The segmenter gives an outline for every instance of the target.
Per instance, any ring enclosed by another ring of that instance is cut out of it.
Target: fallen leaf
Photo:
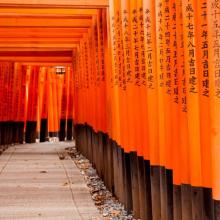
[[[69,184],[66,182],[62,184],[64,185],[62,186],[67,186]]]
[[[40,173],[47,173],[47,171],[40,171]]]

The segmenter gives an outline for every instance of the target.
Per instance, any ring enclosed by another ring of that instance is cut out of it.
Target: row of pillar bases
[[[51,138],[55,137],[59,138],[59,141],[64,141],[66,140],[71,141],[73,138],[73,119],[60,119],[60,130],[58,131],[48,131],[48,120],[46,119],[42,119],[41,122],[41,126],[39,134],[37,132],[37,123],[35,122],[27,122],[26,135],[25,142],[28,143],[34,143],[39,136],[40,142],[44,142],[49,140],[50,136]]]
[[[186,184],[178,185],[173,184],[173,171],[161,166],[152,166],[149,161],[137,155],[136,152],[125,153],[123,149],[114,141],[108,137],[108,135],[100,132],[96,132],[87,124],[75,126],[76,147],[80,152],[90,160],[94,168],[96,168],[98,174],[103,180],[108,189],[114,194],[125,207],[126,210],[133,213],[135,219],[152,220],[150,219],[165,220],[173,219],[176,220],[194,220],[198,219],[209,220],[220,220],[220,201],[213,200],[212,195],[212,190],[209,188],[199,187],[195,187]]]
[[[58,137],[60,141],[64,141],[66,140],[71,141],[73,138],[73,120],[71,119],[66,119],[68,120],[62,119],[60,121],[60,130],[56,132],[48,132],[48,120],[46,119],[42,119],[41,122],[41,126],[39,134],[37,131],[37,122],[35,121],[27,121],[26,124],[26,129],[25,128],[25,123],[23,122],[14,122],[10,121],[6,122],[0,122],[0,153],[1,153],[11,145],[16,144],[31,143],[35,143],[38,138],[40,139],[40,142],[44,142],[49,140],[50,137]],[[24,130],[25,130],[27,131],[25,133]]]
[[[10,145],[15,144],[23,144],[24,140],[24,122],[13,122],[7,121],[9,122],[0,122],[0,154],[10,146]]]
[[[61,118],[60,123],[59,139],[61,141],[69,140],[68,141],[72,140],[73,136],[73,120],[71,119],[66,119],[68,120],[62,119]]]
[[[73,128],[73,120],[60,120],[60,131],[56,132],[48,133],[48,122],[46,118],[41,121],[41,127],[40,134],[37,134],[37,123],[28,121],[26,125],[26,133],[24,133],[24,122],[0,122],[0,152],[4,151],[7,147],[13,144],[31,143],[35,143],[38,136],[41,142],[47,141],[49,136],[59,137],[60,141],[68,140],[72,140],[73,136],[73,131],[76,138],[76,145],[79,151],[90,160],[107,187],[119,200],[125,207],[128,212],[133,212],[135,218],[147,219],[165,219],[188,220],[193,219],[216,220],[220,219],[220,201],[216,201],[212,199],[212,190],[208,188],[196,187],[184,184],[182,185],[173,185],[173,175],[172,171],[160,166],[151,166],[149,161],[139,156],[134,152],[126,153],[116,142],[112,140],[106,134],[99,132],[95,132],[89,125],[77,125]]]

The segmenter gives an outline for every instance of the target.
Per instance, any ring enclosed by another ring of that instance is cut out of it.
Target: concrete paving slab
[[[71,159],[65,152],[65,148],[70,146],[74,143],[68,142],[50,143],[17,145],[11,147],[0,156],[0,220],[27,220],[34,219],[57,220],[73,220],[92,219],[97,220],[102,218],[92,200],[87,186],[82,175]],[[65,153],[65,159],[60,161],[59,155]]]

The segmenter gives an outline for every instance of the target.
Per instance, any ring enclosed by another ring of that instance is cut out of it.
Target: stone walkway
[[[28,144],[22,145],[12,146],[0,156],[0,220],[23,219],[29,220],[33,219],[58,220],[98,219],[102,219],[99,214],[92,200],[88,189],[83,178],[78,169],[67,155],[64,160],[60,160],[59,157],[60,153],[64,152],[64,149],[72,145],[72,143],[59,142],[59,143]]]

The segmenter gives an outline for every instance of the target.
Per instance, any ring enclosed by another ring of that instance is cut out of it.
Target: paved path
[[[67,143],[61,142],[59,143],[53,143],[33,144],[19,145],[11,147],[0,156],[0,220],[8,220],[15,219],[22,220],[24,219],[29,220],[33,219],[58,220],[98,219],[102,219],[99,214],[92,200],[83,178],[78,169],[68,156],[64,160],[60,160],[58,154],[64,151],[65,147],[69,146],[73,143]]]

